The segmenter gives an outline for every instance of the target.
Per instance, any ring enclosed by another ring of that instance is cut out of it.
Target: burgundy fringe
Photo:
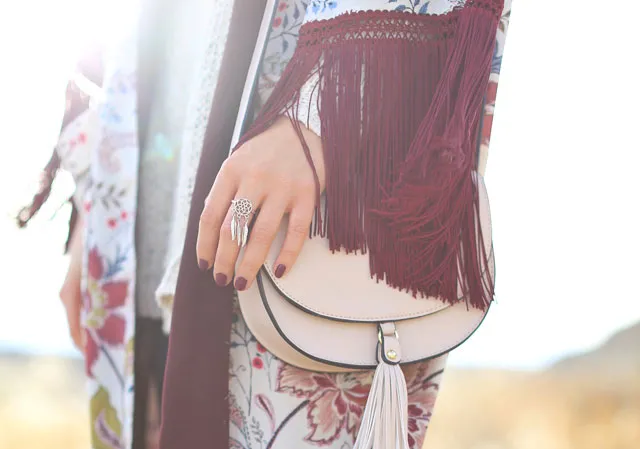
[[[309,162],[313,166],[309,150],[300,132],[299,112],[300,88],[313,76],[318,75],[318,98],[326,177],[326,207],[322,212],[318,201],[312,234],[327,237],[332,251],[369,252],[371,276],[396,288],[412,292],[416,296],[434,296],[453,304],[464,298],[471,307],[485,309],[494,296],[491,277],[483,275],[490,265],[479,226],[479,201],[475,175],[477,143],[483,96],[487,86],[499,17],[503,6],[503,0],[469,1],[465,5],[440,16],[381,11],[350,13],[330,20],[308,23],[302,27],[296,52],[270,98],[239,145],[264,131],[283,113],[290,118],[300,137]]]

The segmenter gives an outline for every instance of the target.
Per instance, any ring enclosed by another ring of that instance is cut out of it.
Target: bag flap
[[[368,255],[348,254],[341,252],[331,253],[327,239],[318,237],[310,239],[305,243],[295,264],[283,278],[279,279],[274,275],[275,269],[274,264],[284,241],[289,220],[285,217],[273,244],[263,268],[263,272],[279,292],[293,304],[312,314],[333,320],[353,322],[375,322],[398,321],[420,317],[441,311],[451,306],[435,297],[423,298],[414,298],[411,293],[394,289],[382,281],[378,282],[371,278]],[[488,197],[482,176],[478,175],[479,183],[480,217],[486,251],[492,257],[491,223]]]

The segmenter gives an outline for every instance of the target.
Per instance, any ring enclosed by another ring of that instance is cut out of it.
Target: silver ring
[[[242,198],[232,200],[231,205],[232,211],[231,230],[232,240],[237,242],[238,246],[242,248],[246,245],[249,230],[248,226],[253,210],[253,206],[250,200]]]

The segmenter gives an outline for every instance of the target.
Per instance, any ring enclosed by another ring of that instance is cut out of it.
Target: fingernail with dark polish
[[[277,278],[281,278],[284,274],[286,270],[286,266],[282,264],[279,264],[276,269],[275,271],[275,275]]]
[[[227,277],[225,274],[221,273],[217,273],[215,276],[215,281],[218,286],[225,286],[227,283]]]
[[[204,272],[208,270],[209,268],[209,262],[204,259],[199,259],[199,263],[198,263],[200,270]]]
[[[238,277],[235,281],[235,288],[240,291],[242,291],[246,288],[247,284],[247,280],[246,279],[242,277]]]

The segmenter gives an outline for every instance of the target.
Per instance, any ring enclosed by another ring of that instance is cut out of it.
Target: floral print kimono
[[[81,205],[86,216],[84,302],[87,349],[86,360],[90,386],[92,447],[96,449],[129,449],[132,445],[134,381],[133,371],[135,327],[135,225],[139,154],[137,119],[137,38],[136,21],[135,14],[119,23],[120,32],[106,53],[102,95],[98,105],[84,119],[85,128],[78,127],[66,133],[62,147],[86,145],[88,183]],[[372,372],[333,374],[310,372],[286,364],[272,355],[253,337],[237,308],[234,312],[230,344],[229,403],[229,449],[280,449],[321,447],[344,449],[352,448],[372,380]],[[264,104],[294,53],[300,28],[304,23],[334,18],[349,12],[366,9],[403,12],[407,14],[430,15],[444,14],[459,4],[458,0],[279,0],[262,63],[258,85],[259,103]],[[421,447],[438,392],[447,355],[427,362],[415,364],[405,369],[409,394],[409,441],[411,448]],[[480,147],[488,147],[498,81],[510,11],[510,1],[506,1],[497,36],[489,86],[485,98]]]

